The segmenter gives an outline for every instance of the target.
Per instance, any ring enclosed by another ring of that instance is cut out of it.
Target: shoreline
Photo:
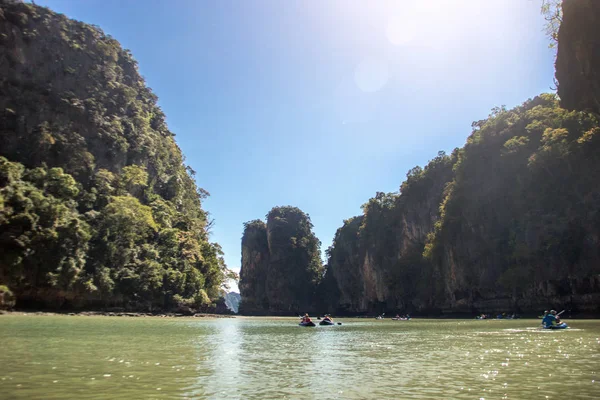
[[[57,312],[35,311],[17,311],[13,310],[9,311],[5,310],[0,310],[0,316],[4,315],[35,316],[76,316],[95,317],[99,316],[112,317],[124,317],[137,318],[141,317],[148,318],[236,318],[236,315],[203,313],[188,314],[178,313],[163,313],[129,312],[88,311],[70,312]]]
[[[237,318],[241,319],[250,318],[261,318],[286,320],[291,319],[298,319],[294,316],[268,315],[255,316],[251,315],[200,313],[193,314],[173,313],[126,312],[94,311],[64,312],[43,311],[0,310],[0,316],[68,316],[91,317],[118,317],[141,318],[210,318],[214,319],[229,318]],[[478,319],[461,316],[446,316],[440,317],[423,316],[419,317],[411,317],[411,320],[476,320]],[[492,318],[477,320],[479,321],[498,321],[527,320],[542,320],[538,317],[527,316],[514,319],[502,319]],[[338,316],[334,319],[352,319],[375,320],[376,318],[372,317],[358,316]],[[566,320],[589,320],[600,319],[600,317],[594,316],[584,316],[586,317],[564,318]],[[385,318],[382,320],[393,320],[390,318]],[[398,321],[402,323],[408,321]]]

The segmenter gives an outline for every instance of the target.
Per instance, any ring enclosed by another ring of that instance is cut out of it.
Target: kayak
[[[321,321],[320,321],[319,325],[335,325],[335,323],[331,321],[327,320],[323,320]]]
[[[312,321],[310,322],[301,322],[300,321],[299,326],[310,327],[314,327],[316,326]]]
[[[544,329],[567,329],[568,327],[568,325],[567,324],[563,322],[563,323],[556,325],[552,326],[544,327]]]
[[[397,321],[407,321],[411,319],[409,318],[392,318],[392,320]]]

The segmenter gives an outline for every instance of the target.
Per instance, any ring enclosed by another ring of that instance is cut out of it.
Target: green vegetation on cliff
[[[308,215],[297,208],[289,207],[275,207],[267,214],[267,224],[259,220],[250,221],[244,225],[244,234],[242,240],[242,265],[240,275],[240,289],[242,297],[240,313],[268,313],[302,312],[312,309],[318,283],[322,275],[322,265],[320,257],[320,242],[311,230],[313,226]]]
[[[117,41],[96,27],[68,19],[45,8],[18,2],[1,2],[0,14],[0,164],[0,281],[14,292],[19,306],[85,307],[116,306],[140,309],[209,308],[219,298],[221,285],[227,273],[219,245],[209,242],[206,212],[201,209],[201,200],[209,194],[195,185],[193,169],[185,166],[183,156],[165,122],[165,116],[157,105],[157,98],[145,84],[129,51],[122,49]]]
[[[598,119],[592,114],[562,109],[554,95],[544,94],[512,110],[495,108],[488,119],[476,122],[464,148],[455,150],[451,157],[441,153],[423,169],[417,167],[410,171],[398,194],[378,194],[363,207],[364,215],[348,220],[337,232],[332,246],[328,251],[327,275],[334,275],[341,296],[332,303],[323,304],[330,310],[361,312],[389,309],[428,312],[470,312],[474,310],[535,310],[549,303],[560,304],[584,311],[598,312],[594,299],[600,292],[600,185],[600,129]]]
[[[553,95],[542,95],[512,110],[497,109],[488,120],[477,123],[454,168],[455,173],[440,210],[441,216],[427,246],[426,254],[439,269],[443,276],[446,306],[459,309],[499,298],[509,298],[512,306],[527,307],[553,297],[568,296],[566,303],[572,303],[576,307],[587,308],[582,295],[599,290],[597,276],[600,271],[600,190],[597,179],[600,173],[600,131],[598,121],[593,115],[561,109]]]
[[[430,282],[433,272],[431,266],[422,256],[427,236],[437,220],[444,187],[452,179],[452,166],[456,162],[457,152],[449,156],[441,151],[425,168],[415,167],[408,172],[406,181],[401,185],[399,194],[378,193],[363,206],[364,215],[348,219],[336,233],[332,246],[327,250],[328,260],[326,276],[332,276],[338,284],[340,298],[330,295],[323,306],[331,311],[358,312],[370,311],[379,312],[383,309],[413,308],[413,304],[423,307],[431,302]]]
[[[268,274],[269,260],[269,247],[267,237],[267,228],[265,223],[261,220],[254,220],[245,223],[242,239],[242,254],[239,286],[241,297],[240,312],[254,312],[258,310],[268,311],[269,307],[269,299],[267,293],[266,283]]]

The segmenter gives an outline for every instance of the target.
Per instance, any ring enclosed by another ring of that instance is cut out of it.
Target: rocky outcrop
[[[312,310],[314,306],[316,286],[322,274],[322,268],[319,249],[320,243],[312,231],[312,224],[308,215],[294,207],[274,207],[267,216],[267,223],[257,220],[246,223],[242,243],[242,265],[240,275],[240,288],[242,299],[239,312],[247,314],[295,314]]]
[[[336,283],[339,290],[338,298],[331,299],[334,303],[332,305],[334,310],[339,306],[350,312],[358,310],[363,310],[367,308],[368,302],[365,293],[365,278],[363,272],[364,263],[361,257],[361,250],[359,246],[359,230],[364,218],[360,216],[345,221],[343,226],[337,230],[332,247],[328,251],[327,275],[332,276]]]
[[[428,234],[433,230],[435,222],[439,219],[439,207],[445,186],[452,179],[452,168],[456,155],[450,156],[440,153],[427,167],[414,169],[409,172],[407,181],[403,184],[399,195],[379,193],[364,206],[364,215],[347,220],[337,232],[332,246],[328,251],[327,273],[334,276],[340,292],[335,305],[328,304],[327,308],[333,308],[339,313],[381,312],[387,310],[424,310],[432,303],[430,290],[421,287],[427,274],[431,274],[431,268],[423,258],[422,254]]]
[[[267,275],[269,266],[269,248],[267,238],[267,228],[265,223],[260,220],[254,220],[244,224],[244,231],[242,239],[242,252],[240,276],[239,289],[240,287],[241,300],[239,312],[243,314],[249,314],[264,313],[268,308],[268,298],[266,288]]]
[[[558,34],[558,49],[556,63],[556,78],[558,82],[558,93],[561,99],[561,106],[566,108],[583,111],[590,111],[600,114],[600,2],[593,0],[563,0],[562,22]]]

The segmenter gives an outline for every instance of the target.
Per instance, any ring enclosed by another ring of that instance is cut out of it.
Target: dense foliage
[[[207,213],[201,209],[201,200],[209,193],[196,187],[193,170],[185,166],[183,156],[165,122],[165,116],[156,103],[158,99],[145,84],[129,51],[122,49],[117,41],[96,27],[68,19],[45,8],[18,2],[1,2],[0,14],[0,192],[0,282],[12,289],[20,306],[92,307],[108,305],[140,309],[207,308],[220,297],[220,289],[227,272],[219,245],[209,242]]]
[[[267,214],[267,223],[257,220],[246,223],[242,240],[242,262],[240,286],[242,301],[240,305],[241,312],[249,313],[272,312],[270,313],[302,312],[312,310],[317,286],[323,273],[320,255],[320,242],[312,231],[313,226],[308,215],[297,208],[289,207],[275,207]]]

